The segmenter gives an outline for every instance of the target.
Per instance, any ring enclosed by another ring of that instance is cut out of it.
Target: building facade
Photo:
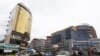
[[[36,38],[32,40],[30,44],[30,48],[36,49],[35,50],[40,52],[44,52],[45,48],[45,39],[36,39]]]
[[[58,31],[52,34],[52,44],[60,43],[62,41],[72,39],[79,41],[78,40],[80,41],[81,40],[89,40],[91,38],[97,38],[96,32],[93,27],[94,26],[84,25],[80,25],[76,26],[72,26],[67,28],[60,31]],[[57,41],[56,42],[56,40],[57,40]]]
[[[47,39],[45,41],[45,52],[51,52],[52,51],[52,47],[51,40],[52,36],[47,36]]]
[[[31,28],[30,30],[31,26],[32,21],[31,23],[32,20],[32,16],[30,10],[22,3],[18,3],[14,9],[13,7],[13,9],[10,13],[10,18],[12,21],[11,20],[12,24],[11,22],[12,26],[12,30],[11,28],[12,32],[11,30],[10,42],[8,43],[15,44],[16,44],[20,46],[21,47],[27,47],[28,46],[28,42],[30,39],[30,34]]]
[[[87,41],[90,40],[91,38],[97,38],[96,32],[95,29],[93,28],[93,26],[90,26],[90,25],[78,25],[78,26],[71,26],[60,31],[58,31],[52,34],[52,43],[54,45],[57,44],[59,48],[62,50],[67,50],[67,48],[66,47],[68,47],[68,45],[66,44],[67,43],[67,40],[75,40],[75,41]],[[60,44],[60,45],[59,44]],[[69,47],[70,47],[70,46]]]
[[[76,26],[72,26],[63,30],[64,32],[63,34],[62,32],[62,37],[65,37],[66,40],[71,39],[78,40],[76,41],[80,40],[78,41],[83,40],[89,40],[91,38],[97,38],[96,32],[93,27],[94,26],[84,25],[80,25]]]
[[[54,33],[52,33],[51,43],[54,45],[55,45],[61,42],[61,33],[62,32],[58,31]]]

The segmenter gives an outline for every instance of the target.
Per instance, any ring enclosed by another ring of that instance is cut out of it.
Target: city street
[[[0,56],[100,56],[100,25],[99,27],[100,19],[100,0],[1,0],[0,3]]]

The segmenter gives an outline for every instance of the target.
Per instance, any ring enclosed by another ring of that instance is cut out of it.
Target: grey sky
[[[33,16],[32,30],[31,35],[31,39],[36,38],[45,38],[45,36],[47,36],[56,31],[63,29],[72,25],[78,25],[83,23],[87,23],[94,26],[97,31],[98,37],[100,37],[99,21],[100,17],[100,1],[98,0],[8,0],[10,1],[6,0],[4,0],[0,2],[0,13],[1,11],[0,16],[1,14],[0,18],[2,16],[9,15],[9,13],[14,6],[19,2],[23,2],[27,7],[29,7],[32,12]]]

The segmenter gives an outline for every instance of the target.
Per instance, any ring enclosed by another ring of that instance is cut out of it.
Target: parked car
[[[26,49],[28,50],[23,50],[18,53],[16,53],[16,56],[20,55],[21,56],[30,56],[37,55],[36,50],[32,49]]]
[[[59,53],[55,56],[70,56],[69,52],[67,51],[62,51],[58,52]]]
[[[45,55],[46,56],[52,56],[54,55],[50,52],[46,52]]]

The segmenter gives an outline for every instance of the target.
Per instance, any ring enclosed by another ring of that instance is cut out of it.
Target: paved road
[[[100,56],[100,54],[93,54],[93,56]]]

